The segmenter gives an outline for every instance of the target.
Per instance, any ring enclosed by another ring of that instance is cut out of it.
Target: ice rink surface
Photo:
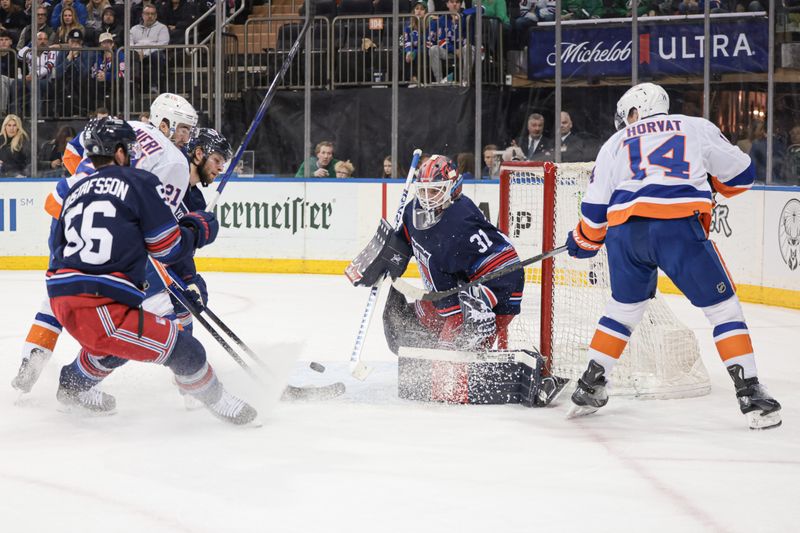
[[[347,372],[347,362],[368,291],[351,288],[343,277],[284,275],[208,274],[212,309],[272,365],[271,382],[288,373],[292,384],[322,384],[342,379],[349,389],[343,397],[323,402],[276,402],[278,390],[259,390],[205,332],[199,334],[224,384],[259,407],[262,427],[236,428],[225,425],[203,410],[187,412],[165,368],[131,362],[107,379],[103,389],[117,397],[118,413],[112,417],[86,418],[59,411],[55,395],[59,367],[73,358],[78,346],[65,334],[34,391],[22,398],[8,385],[17,370],[22,340],[45,292],[40,272],[1,272],[3,303],[0,321],[0,532],[215,532],[437,532],[549,532],[572,531],[788,532],[800,529],[800,415],[799,311],[744,304],[756,348],[760,377],[783,406],[783,427],[771,431],[751,432],[737,406],[730,381],[716,355],[705,317],[680,297],[666,297],[671,307],[696,331],[713,386],[712,395],[689,400],[645,401],[614,399],[592,418],[565,420],[568,397],[549,409],[528,409],[517,406],[454,406],[411,403],[397,399],[395,358],[385,347],[378,313],[364,352],[376,371],[364,382],[355,382]],[[327,365],[320,375],[307,367],[312,359]]]

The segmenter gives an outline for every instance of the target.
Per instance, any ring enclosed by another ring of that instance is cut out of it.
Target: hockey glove
[[[202,311],[208,303],[208,293],[206,284],[203,278],[198,274],[195,275],[184,280],[186,287],[184,294],[195,307],[198,311]]]
[[[475,287],[469,292],[465,291],[459,292],[459,301],[463,318],[462,332],[463,336],[460,340],[459,344],[468,349],[481,348],[496,332],[496,316],[489,304],[486,297],[479,287]]]
[[[196,236],[195,248],[201,248],[209,244],[213,243],[217,236],[219,229],[219,224],[214,214],[207,211],[194,211],[187,214],[179,220],[179,225],[190,228]]]
[[[577,227],[568,234],[566,245],[570,256],[580,259],[592,258],[597,254],[602,246],[602,242],[598,243],[589,239],[584,236],[580,228],[580,222]]]

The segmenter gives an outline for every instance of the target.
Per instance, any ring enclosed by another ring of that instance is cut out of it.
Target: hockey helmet
[[[155,127],[159,128],[163,120],[167,120],[170,139],[174,135],[176,127],[180,124],[184,124],[193,129],[197,125],[198,117],[196,110],[184,97],[171,93],[163,93],[156,98],[152,103],[150,109],[150,121]]]
[[[117,149],[121,146],[133,161],[141,156],[136,133],[132,127],[124,120],[114,117],[104,117],[97,119],[92,119],[83,130],[82,137],[82,142],[87,156],[99,156],[114,157]]]
[[[223,156],[226,161],[230,160],[232,156],[232,149],[230,144],[226,138],[214,129],[210,128],[196,128],[192,131],[192,135],[186,147],[188,156],[191,159],[196,148],[201,148],[206,156],[216,152]]]
[[[618,101],[615,119],[615,125],[618,130],[627,125],[627,119],[631,109],[637,109],[640,120],[658,114],[667,114],[669,111],[669,98],[665,90],[659,85],[647,82],[641,83],[629,89]]]

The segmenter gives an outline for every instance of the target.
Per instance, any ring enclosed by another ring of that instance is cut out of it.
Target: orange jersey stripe
[[[62,206],[60,202],[56,199],[54,194],[50,193],[47,197],[44,208],[45,210],[52,218],[57,219],[60,217]]]
[[[619,359],[627,344],[627,341],[608,334],[598,329],[595,332],[589,347],[614,359]]]
[[[723,258],[716,245],[713,241],[710,241],[713,247],[728,278],[733,288],[734,294],[736,291],[736,286],[732,277]]]
[[[602,243],[605,238],[607,230],[606,226],[599,228],[594,228],[590,226],[581,218],[580,225],[580,230],[585,237],[597,243]]]
[[[59,337],[59,334],[41,326],[34,324],[33,323],[26,338],[26,342],[34,344],[52,352],[54,349]]]
[[[608,211],[608,226],[615,226],[625,223],[632,216],[639,216],[647,218],[662,219],[672,219],[683,218],[694,215],[696,212],[703,213],[711,213],[711,202],[692,202],[668,204],[664,204],[641,202],[637,202],[622,210]]]
[[[713,176],[711,178],[713,189],[723,195],[724,197],[729,198],[750,190],[746,187],[729,186],[717,179],[717,177]]]
[[[716,347],[722,361],[726,361],[732,358],[753,353],[753,349],[750,334],[743,334],[729,337],[716,342]]]
[[[82,159],[78,154],[70,150],[69,146],[65,151],[63,155],[62,160],[64,166],[67,170],[70,175],[75,174],[76,170]]]

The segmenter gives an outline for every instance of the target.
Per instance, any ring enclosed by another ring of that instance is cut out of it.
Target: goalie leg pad
[[[413,304],[409,304],[401,293],[392,287],[390,288],[383,314],[384,331],[387,343],[391,351],[397,355],[399,350],[400,346],[421,347],[433,347],[437,341],[437,335],[421,324],[416,315]]]

